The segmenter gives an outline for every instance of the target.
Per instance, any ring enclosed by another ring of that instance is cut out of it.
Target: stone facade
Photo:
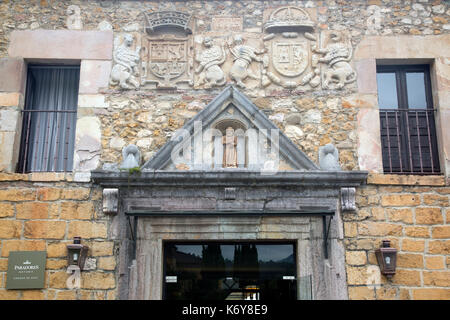
[[[102,212],[102,188],[91,181],[91,170],[117,170],[123,160],[122,149],[132,143],[140,149],[141,165],[149,160],[170,140],[174,133],[206,107],[228,85],[235,85],[314,163],[319,164],[319,148],[331,143],[338,149],[340,169],[347,171],[368,170],[367,184],[356,188],[356,212],[340,212],[344,234],[333,236],[343,243],[347,284],[346,296],[350,299],[450,299],[450,236],[449,232],[450,196],[450,131],[447,124],[450,119],[449,90],[450,5],[441,0],[291,1],[73,1],[61,3],[53,0],[31,1],[11,0],[0,2],[0,75],[0,100],[0,299],[118,299],[123,268],[120,264],[124,243],[120,241],[117,217]],[[377,61],[389,63],[426,63],[431,65],[432,91],[442,175],[436,176],[384,175],[382,164],[376,74]],[[19,154],[27,64],[35,62],[80,64],[80,78],[73,172],[15,174]],[[8,253],[15,250],[47,250],[46,288],[40,290],[5,290]],[[74,236],[81,236],[90,249],[87,270],[82,272],[82,287],[76,290],[67,289],[67,246]],[[390,281],[380,275],[374,251],[386,237],[399,252],[397,273]],[[186,26],[173,34],[153,25],[152,12],[186,12]],[[177,48],[174,57],[159,58],[157,48]],[[170,64],[175,59],[178,64],[169,77],[163,69]],[[286,33],[287,16],[295,22]]]

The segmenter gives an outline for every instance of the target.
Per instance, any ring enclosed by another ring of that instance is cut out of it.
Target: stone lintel
[[[113,31],[96,31],[92,30],[88,31],[70,30],[13,30],[10,35],[10,42],[8,52],[11,57],[20,57],[34,59],[66,59],[89,60],[112,60],[113,36]]]

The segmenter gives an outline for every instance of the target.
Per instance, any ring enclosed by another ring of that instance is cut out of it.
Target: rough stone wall
[[[70,175],[50,173],[36,174],[7,174],[1,173],[0,181],[0,300],[14,299],[33,300],[37,299],[60,300],[85,299],[116,299],[116,244],[109,239],[110,218],[102,214],[101,208],[102,190],[85,183],[74,183]],[[8,257],[10,251],[35,251],[47,251],[44,288],[32,290],[6,290],[6,272],[8,268]],[[67,273],[67,244],[73,243],[73,236],[82,236],[82,243],[89,246],[88,258],[85,267],[85,271],[81,272],[80,288],[73,290],[66,282],[69,277]]]
[[[0,298],[23,299],[114,299],[117,280],[115,257],[117,245],[109,238],[111,219],[101,213],[101,190],[72,176],[62,178],[34,175],[1,175],[0,187]],[[242,17],[242,32],[262,37],[265,10],[287,5],[305,8],[315,22],[317,32],[330,30],[347,31],[354,49],[368,36],[438,35],[450,33],[450,6],[444,1],[437,0],[299,1],[101,1],[8,0],[0,2],[0,58],[9,58],[12,31],[35,30],[44,35],[50,30],[112,30],[115,37],[124,33],[135,33],[142,29],[142,11],[175,10],[192,12],[196,18],[195,34],[206,34],[212,30],[211,14]],[[350,299],[401,299],[440,298],[449,299],[449,280],[448,189],[443,182],[438,186],[386,186],[379,181],[358,190],[358,213],[343,215],[345,222],[347,276]],[[78,117],[99,142],[92,151],[101,154],[91,163],[79,161],[85,170],[113,167],[122,160],[121,150],[126,145],[134,142],[141,150],[144,161],[149,159],[171,136],[179,128],[208,104],[221,89],[194,88],[178,90],[124,90],[108,85],[112,59],[99,62],[92,57],[82,61],[87,71],[80,85]],[[376,107],[376,97],[359,95],[357,81],[340,90],[307,89],[303,90],[252,88],[244,91],[290,139],[314,161],[318,162],[318,148],[330,142],[338,147],[342,169],[347,170],[360,170],[357,148],[358,140],[358,113],[364,106]],[[48,250],[46,286],[44,290],[5,291],[8,251],[25,250]],[[16,144],[7,150],[18,150],[15,132],[20,131],[19,111],[23,106],[23,89],[19,80],[13,85],[0,80],[0,146]],[[85,286],[75,292],[66,288],[66,246],[75,234],[83,237],[90,248],[90,270],[82,273]],[[380,286],[371,288],[366,285],[372,267],[377,266],[373,251],[388,236],[399,251],[399,272],[390,283],[382,276]],[[10,164],[13,154],[0,152],[0,170],[8,172],[15,171]],[[10,62],[15,73],[22,73],[24,69],[20,63],[14,64]],[[42,48],[49,52],[56,48]]]
[[[422,186],[406,185],[398,185],[398,177],[370,177],[368,181],[381,184],[371,184],[358,190],[356,198],[359,208],[356,213],[343,215],[346,253],[347,279],[350,299],[403,299],[450,299],[450,210],[449,206],[450,196],[450,188],[442,183],[432,183],[432,178]],[[378,263],[375,254],[375,249],[379,248],[383,239],[391,239],[391,246],[397,248],[397,268],[396,273],[389,281],[385,276],[379,275]]]

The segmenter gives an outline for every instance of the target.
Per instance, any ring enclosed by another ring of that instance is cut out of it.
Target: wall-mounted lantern
[[[81,244],[81,237],[74,237],[74,239],[73,244],[69,244],[67,245],[68,253],[68,268],[67,272],[69,273],[73,272],[77,270],[83,270],[88,251],[88,246],[84,245]]]
[[[397,248],[390,248],[390,240],[382,240],[382,246],[378,249],[375,252],[378,263],[379,264],[381,273],[387,277],[387,278],[391,278],[395,273],[396,268]]]

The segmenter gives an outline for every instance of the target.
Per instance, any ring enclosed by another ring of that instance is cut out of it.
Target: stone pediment
[[[173,135],[170,141],[165,144],[154,156],[141,167],[141,171],[152,170],[208,170],[237,170],[264,171],[273,172],[291,170],[302,171],[319,170],[318,166],[312,161],[256,106],[243,94],[232,85],[225,89],[200,112]]]

